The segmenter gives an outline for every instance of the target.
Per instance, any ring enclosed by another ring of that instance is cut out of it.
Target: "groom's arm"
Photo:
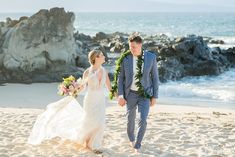
[[[124,68],[124,64],[123,66],[124,59],[121,64],[120,70],[120,74],[118,76],[118,96],[122,96],[123,98],[124,92],[124,87],[122,86],[124,86],[123,82],[124,82],[125,77],[124,73],[125,75]]]
[[[123,107],[126,103],[126,100],[124,98],[124,84],[125,78],[124,63],[123,64],[124,60],[123,60],[122,64],[121,62],[120,72],[118,78],[118,104]]]
[[[153,98],[158,98],[158,94],[159,84],[159,78],[157,64],[156,55],[154,55],[153,64],[151,71],[152,76],[153,88]]]

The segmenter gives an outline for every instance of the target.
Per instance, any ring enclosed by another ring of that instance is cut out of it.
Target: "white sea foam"
[[[161,85],[160,88],[160,94],[159,99],[163,102],[169,103],[169,99],[177,101],[180,103],[195,104],[197,100],[198,101],[202,101],[207,102],[213,105],[213,104],[218,103],[229,106],[233,108],[235,108],[235,69],[232,69],[218,76],[214,77],[207,76],[195,77],[189,77],[185,78],[180,81],[176,81],[174,82],[172,81]]]

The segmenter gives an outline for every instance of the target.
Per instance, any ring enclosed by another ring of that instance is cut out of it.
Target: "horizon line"
[[[78,11],[64,10],[67,12],[82,13],[235,13],[235,11],[137,11],[139,12],[135,11]],[[41,10],[43,9],[40,9],[40,10],[33,12],[34,11],[26,12],[22,11],[16,12],[17,11],[9,12],[1,12],[0,10],[0,13],[7,13],[5,14],[10,13],[36,13]],[[47,9],[45,10],[49,10],[51,9]]]

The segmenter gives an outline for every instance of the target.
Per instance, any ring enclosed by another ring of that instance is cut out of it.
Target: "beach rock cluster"
[[[84,62],[84,58],[87,58],[86,54],[83,54],[80,48],[76,43],[73,36],[74,29],[73,24],[75,17],[74,13],[70,12],[65,12],[64,8],[53,8],[49,10],[41,10],[35,14],[29,17],[22,17],[18,20],[12,20],[9,18],[4,22],[0,22],[0,76],[1,74],[0,82],[24,82],[28,83],[33,82],[44,82],[57,81],[61,80],[61,77],[72,72],[77,72],[76,64],[80,64],[84,67],[88,65],[88,63]]]
[[[75,30],[73,24],[76,16],[71,12],[67,12],[62,8],[53,8],[48,10],[41,10],[35,14],[29,17],[22,17],[18,20],[14,20],[7,18],[5,22],[0,22],[0,83],[13,82],[29,83],[36,82],[49,82],[62,81],[62,77],[70,75],[81,76],[85,68],[89,66],[87,55],[92,49],[101,49],[106,57],[106,67],[114,67],[115,61],[120,55],[120,53],[128,50],[128,38],[129,34],[118,32],[107,34],[103,32],[99,32],[94,36],[90,36],[79,32],[79,30]],[[214,40],[209,37],[203,37],[195,35],[190,35],[183,37],[171,38],[163,34],[149,36],[142,35],[144,41],[143,48],[157,54],[157,61],[159,72],[160,81],[165,82],[168,80],[177,80],[187,76],[219,75],[230,68],[235,66],[235,46],[226,50],[216,47],[211,48],[207,44],[226,44],[221,40]],[[112,80],[114,68],[109,71]]]
[[[171,39],[167,36],[163,34],[158,35],[150,36],[143,35],[144,42],[143,44],[143,48],[150,51],[158,56],[158,63],[159,75],[161,82],[165,82],[168,80],[177,80],[184,77],[189,76],[217,75],[222,73],[232,67],[235,67],[235,48],[230,48],[226,50],[223,50],[218,47],[214,47],[212,48],[207,45],[212,39],[206,41],[203,37],[194,35],[189,35],[185,37],[180,37]],[[88,36],[83,34],[76,35],[75,40],[82,45],[84,50],[87,50],[95,46],[101,48],[104,52],[109,53],[115,53],[117,54],[128,50],[128,34],[125,34],[117,32],[112,34],[107,34],[100,32],[93,37]],[[110,64],[114,66],[115,59],[109,58]]]

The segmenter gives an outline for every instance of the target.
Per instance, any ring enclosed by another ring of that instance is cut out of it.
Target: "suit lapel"
[[[130,55],[128,57],[128,63],[129,67],[128,67],[130,74],[131,77],[133,74],[133,57],[134,56]]]
[[[133,55],[129,55],[128,58],[128,67],[130,75],[129,74],[130,78],[129,79],[131,80],[131,84],[133,80],[133,76],[132,78],[133,74]],[[146,71],[147,65],[147,61],[148,61],[147,57],[147,53],[145,51],[144,54],[144,60],[143,67],[144,65],[143,70],[143,75],[141,79],[141,82],[144,76],[144,72]]]
[[[129,84],[128,86],[127,84],[128,87],[131,86],[133,79],[133,56],[132,55],[128,55],[127,60],[128,58],[128,67],[126,67],[130,70],[128,70],[129,74],[129,79],[128,77],[129,81],[128,80]]]
[[[146,67],[147,63],[147,54],[144,50],[144,60],[143,67],[144,65],[143,70],[143,75],[146,70],[147,66]]]
[[[147,55],[147,54],[144,50],[143,54],[144,52],[144,62],[142,66],[143,66],[142,76],[140,80],[140,81],[143,86],[144,82],[145,73],[147,66],[147,60],[148,62]]]

